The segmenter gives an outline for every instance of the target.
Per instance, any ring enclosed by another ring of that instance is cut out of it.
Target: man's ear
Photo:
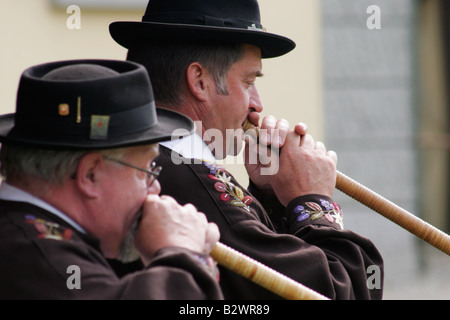
[[[188,87],[192,95],[202,102],[207,101],[208,97],[209,90],[211,90],[210,85],[210,79],[206,70],[201,64],[197,62],[192,62],[188,67],[186,71],[186,79]]]
[[[101,167],[104,161],[103,157],[98,153],[88,153],[81,158],[78,164],[77,170],[77,174],[75,179],[77,185],[79,189],[84,195],[88,197],[93,198],[97,197],[99,193],[99,180]]]

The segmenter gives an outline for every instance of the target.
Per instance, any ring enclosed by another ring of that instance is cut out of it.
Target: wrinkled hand
[[[252,182],[261,190],[269,194],[273,193],[273,189],[270,181],[272,176],[278,171],[279,165],[279,153],[280,149],[285,143],[287,134],[290,130],[290,125],[288,121],[284,119],[277,120],[274,116],[266,116],[263,120],[259,130],[260,131],[259,144],[250,137],[246,137],[246,146],[244,154],[245,164],[247,172]],[[308,132],[306,125],[302,123],[298,123],[294,128],[294,132],[299,135],[304,135]]]
[[[311,135],[308,134],[301,136],[292,131],[286,136],[286,140],[280,153],[280,164],[278,172],[271,177],[271,183],[274,191],[281,203],[286,206],[290,201],[299,196],[310,194],[318,194],[332,197],[335,188],[336,178],[337,154],[333,151],[327,151],[322,142],[315,142]]]
[[[157,251],[166,247],[179,247],[191,250],[200,253],[209,254],[220,237],[220,233],[216,224],[208,222],[205,215],[197,210],[193,205],[189,204],[182,206],[175,201],[172,197],[166,196],[149,195],[143,205],[143,216],[138,230],[136,236],[135,244],[145,265],[147,265]]]

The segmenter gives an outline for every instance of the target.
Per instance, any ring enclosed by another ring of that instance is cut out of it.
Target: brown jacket
[[[119,279],[100,251],[98,239],[75,230],[63,220],[40,208],[26,203],[0,200],[0,299],[219,299],[223,297],[216,279],[209,270],[202,255],[178,248],[167,248],[160,250],[147,268],[130,274]]]
[[[240,186],[231,174],[211,163],[184,158],[179,155],[175,165],[171,150],[161,145],[160,150],[161,154],[156,162],[163,167],[159,180],[162,188],[161,193],[171,195],[181,204],[192,203],[212,221],[218,225],[221,233],[220,241],[332,299],[382,299],[383,259],[371,241],[351,231],[342,229],[342,211],[331,199],[318,195],[303,196],[292,200],[286,209],[275,199],[262,194],[251,184],[249,188],[249,192]],[[226,299],[270,299],[278,297],[255,284],[221,267],[220,282]],[[378,287],[368,286],[368,278],[371,274],[366,272],[371,265],[380,270]]]

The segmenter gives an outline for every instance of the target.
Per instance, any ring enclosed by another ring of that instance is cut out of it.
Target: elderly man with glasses
[[[189,204],[182,206],[168,196],[159,197],[160,185],[156,179],[162,168],[152,165],[159,153],[158,142],[181,137],[172,135],[173,130],[182,128],[191,133],[194,127],[191,120],[174,112],[156,111],[148,74],[143,67],[135,63],[109,60],[76,60],[42,64],[25,70],[20,80],[16,113],[0,116],[1,170],[4,179],[0,188],[0,299],[221,299],[222,294],[217,281],[216,269],[208,254],[219,238],[218,226],[207,222],[206,217]],[[117,276],[109,261],[117,258],[125,262],[141,257],[144,268],[124,277]]]

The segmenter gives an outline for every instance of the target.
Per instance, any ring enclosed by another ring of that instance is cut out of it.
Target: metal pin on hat
[[[81,123],[81,97],[78,97],[77,100],[77,114],[76,121],[77,123]]]

